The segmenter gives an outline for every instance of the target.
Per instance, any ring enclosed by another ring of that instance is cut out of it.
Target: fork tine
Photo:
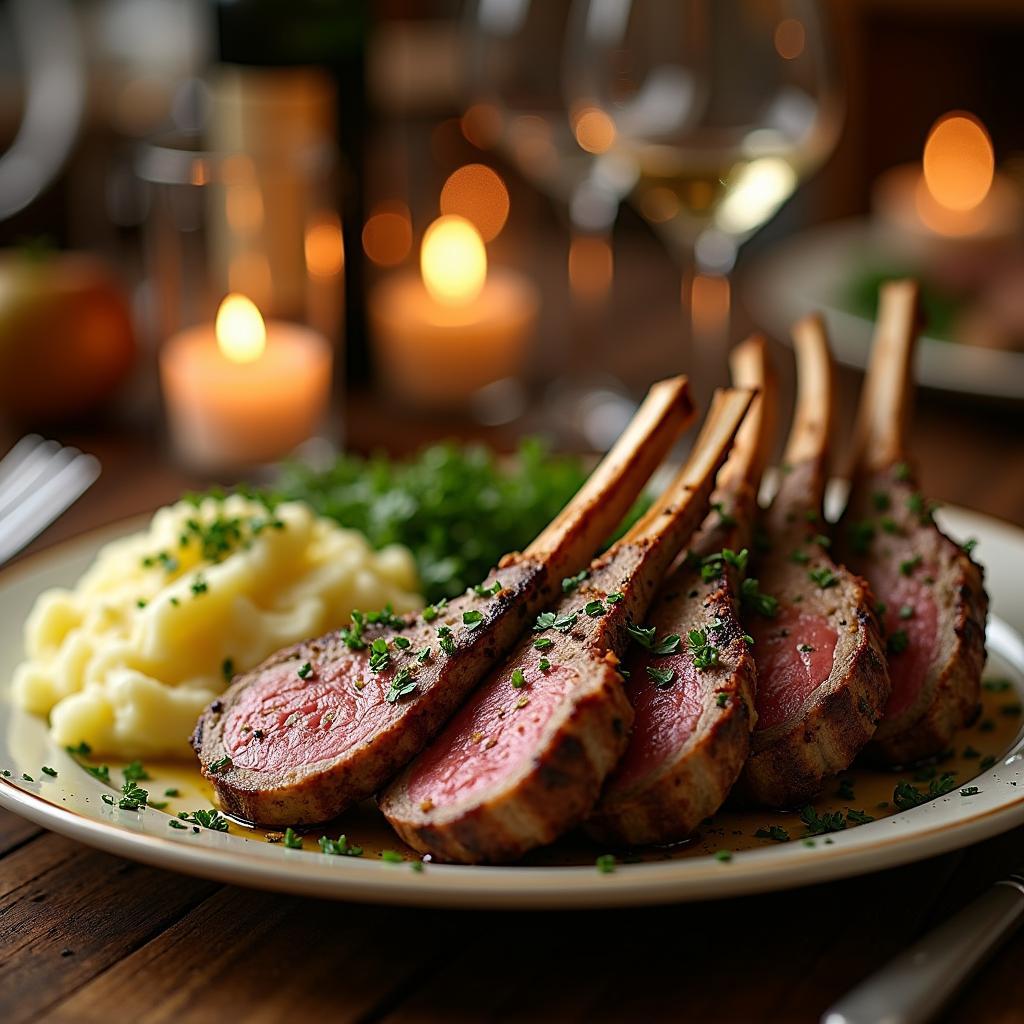
[[[63,462],[67,461],[66,457],[62,458],[63,451],[58,443],[53,441],[44,441],[32,448],[21,461],[14,465],[6,480],[0,487],[0,517],[19,502],[46,475],[53,471],[50,465],[51,460],[59,459]]]
[[[91,455],[85,455],[75,449],[65,449],[71,460],[51,460],[48,477],[22,504],[0,520],[0,564],[5,562],[54,521],[93,483],[100,473],[100,462]]]

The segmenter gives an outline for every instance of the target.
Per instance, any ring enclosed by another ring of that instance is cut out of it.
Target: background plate
[[[789,342],[790,326],[813,309],[821,311],[826,320],[833,352],[839,363],[861,369],[866,368],[874,322],[842,309],[841,297],[856,267],[891,262],[891,247],[879,242],[869,221],[851,219],[817,228],[775,246],[750,269],[745,297],[755,322],[764,324],[781,341]],[[1000,399],[1024,401],[1024,353],[983,348],[935,339],[924,335],[918,340],[915,379],[923,387]]]
[[[708,856],[620,865],[613,874],[599,874],[594,867],[471,867],[429,864],[418,874],[405,864],[335,857],[283,848],[254,838],[212,832],[172,831],[161,811],[121,812],[100,801],[105,789],[50,742],[43,722],[14,708],[7,699],[8,681],[21,653],[21,626],[35,597],[46,587],[71,584],[90,562],[99,545],[132,527],[123,523],[44,552],[0,576],[0,768],[11,770],[11,779],[0,779],[0,805],[54,831],[125,857],[226,882],[329,898],[424,905],[532,908],[633,905],[717,898],[793,887],[885,868],[945,852],[1024,824],[1024,741],[1019,734],[994,767],[973,781],[982,792],[966,800],[955,791],[926,805],[833,835],[833,844],[809,849],[797,841],[735,854],[727,864]],[[939,520],[954,536],[979,538],[976,555],[986,567],[993,614],[1006,621],[989,621],[989,674],[1010,678],[1018,695],[1024,700],[1024,644],[1016,630],[1024,626],[1024,531],[976,513],[946,508]],[[56,779],[39,775],[43,763],[58,770]],[[23,771],[37,781],[19,781]]]

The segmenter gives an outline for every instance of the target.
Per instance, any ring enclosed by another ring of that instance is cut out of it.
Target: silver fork
[[[34,435],[21,438],[0,462],[0,565],[4,564],[54,521],[91,486],[100,473],[100,463],[95,457]]]

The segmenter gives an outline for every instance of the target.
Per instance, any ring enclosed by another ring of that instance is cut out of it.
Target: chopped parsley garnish
[[[192,812],[180,812],[178,816],[181,820],[188,821],[203,828],[218,832],[228,832],[229,821],[216,809],[206,810],[200,809]]]
[[[868,521],[851,522],[847,532],[848,540],[852,549],[855,553],[863,555],[868,553],[876,533],[874,525]]]
[[[403,863],[404,859],[398,852],[387,849],[380,852],[380,858],[385,862],[398,864],[399,863]]]
[[[716,697],[716,706],[720,708],[725,708],[729,702],[729,695],[724,692],[719,692]]]
[[[150,780],[151,777],[143,765],[140,760],[132,760],[123,770],[123,775],[126,780],[135,781],[141,781]]]
[[[777,842],[786,842],[790,840],[790,835],[785,829],[777,825],[772,825],[768,826],[762,826],[755,831],[754,835],[758,838],[770,839]]]
[[[54,778],[58,776],[58,772],[51,767],[44,765],[41,768],[41,772],[46,775]]]
[[[745,548],[737,552],[730,548],[724,548],[719,552],[713,553],[705,557],[700,563],[702,581],[710,582],[722,575],[726,565],[731,566],[742,576],[746,570],[750,552]]]
[[[527,685],[523,671],[519,668],[515,668],[511,674],[511,684],[513,688],[520,689]]]
[[[83,765],[86,772],[103,783],[109,784],[111,783],[109,766],[105,765]]]
[[[116,805],[121,809],[128,810],[139,810],[144,809],[148,801],[148,792],[138,787],[137,783],[131,780],[126,780],[122,786],[121,797]]]
[[[805,565],[809,563],[810,557],[807,553],[800,549],[796,549],[790,553],[789,560],[797,564],[801,564]]]
[[[599,873],[608,874],[615,872],[617,862],[615,857],[611,854],[604,854],[598,856],[595,861],[595,865]]]
[[[550,661],[545,656],[539,659],[538,666],[541,672],[546,672],[550,669],[551,665]]]
[[[845,830],[847,823],[841,811],[819,813],[812,805],[806,805],[800,813],[800,819],[806,827],[807,835],[818,835]]]
[[[370,646],[370,652],[369,667],[372,672],[378,673],[387,669],[390,661],[390,653],[387,639],[379,637],[374,640]]]
[[[849,778],[840,780],[836,795],[845,800],[853,800],[855,796],[852,782]]]
[[[560,632],[567,633],[575,626],[578,618],[578,613],[574,613],[559,616],[553,623],[553,628]]]
[[[533,646],[535,649],[543,651],[548,650],[554,646],[554,641],[546,637],[539,637],[533,641]]]
[[[164,796],[175,798],[180,796],[180,791],[176,788],[169,788],[164,790]]]
[[[891,499],[888,493],[884,491],[875,491],[872,495],[872,503],[877,511],[888,511],[891,506]]]
[[[533,629],[534,632],[541,632],[545,631],[553,626],[557,617],[555,612],[541,612],[537,617]]]
[[[411,646],[411,642],[408,638],[401,636],[396,636],[393,641],[396,648],[400,650],[408,650]]]
[[[473,588],[474,593],[478,596],[483,597],[492,597],[500,593],[503,588],[501,582],[496,580],[491,586],[486,586],[482,583],[476,584]]]
[[[87,743],[82,741],[76,746],[66,746],[65,749],[67,753],[73,756],[77,756],[88,757],[92,752],[92,747]]]
[[[300,679],[305,680],[309,678],[313,673],[313,668],[310,662],[305,662],[297,669],[297,674]]]
[[[812,645],[805,643],[801,643],[798,647],[799,652],[804,653],[812,653],[816,650]]]
[[[970,786],[960,789],[959,793],[963,797],[977,795],[980,791],[979,787],[975,786]]]
[[[33,777],[26,773],[22,773],[21,777],[23,781],[31,782],[35,781]]]
[[[808,575],[811,581],[817,585],[822,589],[827,589],[832,587],[839,583],[839,576],[826,566],[808,571]]]
[[[425,622],[432,622],[447,608],[447,599],[442,599],[434,604],[429,604],[423,609],[422,616]]]
[[[883,531],[888,534],[893,535],[900,533],[899,525],[893,517],[884,516],[879,519],[879,523]]]
[[[168,826],[175,829],[180,830],[187,830],[187,826],[180,821],[176,818],[170,818],[168,821]]]
[[[481,625],[484,619],[483,613],[476,609],[470,610],[464,612],[462,618],[463,624],[470,630],[475,630]]]
[[[1001,678],[997,679],[992,679],[984,680],[982,685],[987,691],[995,693],[1001,693],[1009,691],[1012,687],[1010,680]]]
[[[617,604],[624,600],[624,595],[620,592],[614,592],[607,595],[606,600],[608,604]]]
[[[589,576],[589,571],[585,568],[575,575],[564,578],[561,583],[562,591],[567,594],[572,592],[578,588]]]
[[[866,824],[875,820],[875,818],[867,814],[862,810],[847,808],[847,822],[855,824]]]
[[[740,596],[743,607],[750,611],[767,618],[773,618],[778,614],[779,604],[777,598],[764,593],[760,590],[758,578],[747,578],[742,581]]]
[[[978,543],[977,538],[969,538],[961,544],[961,550],[970,557],[973,553]]]
[[[904,560],[899,563],[899,570],[902,575],[908,577],[922,564],[922,556],[918,554],[907,560]]]
[[[654,666],[647,666],[645,669],[646,673],[652,680],[658,689],[667,689],[675,679],[676,671],[670,668],[666,669],[660,669]]]
[[[898,613],[900,620],[908,620],[914,617],[914,610],[912,606],[904,604],[900,608]]]
[[[588,617],[595,618],[599,617],[605,614],[606,610],[605,606],[601,600],[594,600],[587,603],[584,608],[584,612]]]
[[[732,851],[727,849],[719,849],[714,855],[716,860],[723,863],[731,861],[733,856]]]
[[[908,510],[917,517],[920,523],[924,525],[932,522],[934,518],[935,504],[930,502],[926,502],[923,496],[919,492],[914,492],[908,497],[906,502]]]
[[[900,482],[906,482],[910,480],[911,474],[909,464],[905,462],[900,462],[893,465],[893,475],[896,480]]]
[[[362,846],[350,845],[345,834],[341,834],[336,841],[326,836],[321,836],[318,841],[321,852],[326,855],[354,857],[360,857],[364,853]]]
[[[114,797],[112,795],[104,793],[105,794],[101,794],[101,800],[109,806],[113,806],[115,803]]]
[[[441,651],[450,655],[455,653],[455,644],[451,628],[447,626],[440,626],[437,630],[438,643]]]
[[[813,541],[817,546],[828,549],[831,545],[831,539],[826,535],[818,533],[814,536]]]
[[[416,660],[418,664],[423,664],[430,659],[432,652],[431,648],[427,647],[420,650],[416,656]]]
[[[204,577],[200,574],[193,580],[190,586],[190,590],[194,597],[197,597],[208,592],[208,584]]]
[[[221,671],[222,677],[226,683],[230,682],[234,675],[234,663],[232,658],[225,658],[221,664]]]
[[[718,526],[723,527],[728,527],[735,526],[737,521],[733,515],[725,511],[723,502],[715,502],[711,504],[712,510],[716,512],[719,518],[718,522]]]
[[[226,755],[212,762],[208,766],[208,772],[215,774],[220,773],[232,767],[233,763],[230,756]]]
[[[303,848],[303,840],[301,836],[294,831],[292,827],[287,827],[284,833],[283,843],[286,848],[300,850]]]
[[[944,773],[937,779],[932,779],[929,783],[927,792],[923,792],[917,787],[906,781],[901,781],[896,785],[893,795],[893,802],[898,810],[905,810],[914,807],[951,792],[956,786],[954,777],[952,773]]]
[[[888,635],[886,643],[888,653],[895,655],[905,652],[909,645],[909,636],[905,630],[896,630]]]
[[[628,634],[643,647],[650,650],[652,647],[656,633],[656,627],[642,627],[630,622],[625,627]]]
[[[385,696],[386,701],[390,703],[396,703],[403,697],[412,694],[417,689],[417,681],[412,677],[408,668],[403,667],[395,675],[391,681],[390,686]]]
[[[693,657],[694,666],[699,670],[705,670],[717,666],[719,662],[719,652],[717,648],[710,644],[706,630],[695,630],[688,632],[687,643],[688,647]]]

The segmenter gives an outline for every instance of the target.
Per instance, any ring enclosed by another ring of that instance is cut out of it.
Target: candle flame
[[[234,363],[249,363],[259,358],[265,349],[266,341],[266,331],[263,318],[255,304],[247,297],[238,293],[231,293],[222,301],[216,317],[215,332],[218,348],[225,357]]]
[[[440,303],[450,306],[466,305],[477,297],[484,286],[487,270],[487,259],[483,241],[480,234],[471,222],[460,216],[446,215],[433,222],[425,233],[421,249],[420,264],[424,283],[431,296]]]
[[[931,197],[945,209],[961,212],[971,210],[981,204],[990,190],[994,175],[994,156],[991,141],[983,125],[971,115],[962,113],[949,113],[940,118],[932,128],[924,149],[923,165],[924,179]]]

